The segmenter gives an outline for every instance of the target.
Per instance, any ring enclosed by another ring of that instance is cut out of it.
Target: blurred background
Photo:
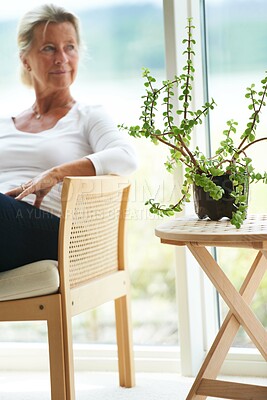
[[[73,87],[74,99],[91,104],[103,104],[117,124],[136,125],[140,114],[141,98],[145,93],[142,76],[142,67],[148,67],[160,83],[165,77],[165,63],[163,9],[161,0],[118,1],[114,0],[77,1],[62,1],[53,3],[68,8],[80,17],[85,48],[76,82]],[[132,282],[132,307],[134,330],[134,343],[140,345],[179,346],[179,332],[175,288],[175,270],[174,251],[172,246],[162,246],[154,235],[154,227],[161,222],[160,217],[150,214],[144,202],[153,196],[167,204],[173,197],[173,176],[166,172],[163,164],[167,156],[166,149],[159,146],[154,149],[143,139],[131,139],[139,154],[140,168],[132,178],[132,188],[127,219],[128,227],[128,261]],[[238,121],[240,130],[245,128],[249,115],[245,93],[246,87],[253,83],[258,85],[267,68],[267,2],[263,0],[207,0],[201,2],[205,17],[205,36],[203,40],[207,50],[207,72],[206,81],[210,98],[213,97],[218,105],[212,113],[210,119],[210,135],[211,147],[215,148],[226,125],[226,121],[232,118]],[[0,76],[1,116],[12,116],[33,104],[33,93],[20,83],[18,75],[19,64],[16,45],[16,28],[18,20],[28,9],[44,2],[35,0],[9,1],[0,4],[0,29],[1,51]],[[114,311],[112,303],[74,319],[74,339],[76,343],[115,343]],[[6,323],[0,325],[0,341],[16,341],[41,342],[46,340],[46,327],[41,322],[33,325],[25,323]],[[242,261],[254,258],[254,252],[247,250],[219,249],[218,260],[238,286],[247,270],[242,265]],[[266,187],[257,183],[251,190],[249,212],[266,212]],[[266,298],[267,294],[267,282],[265,279],[252,305],[263,322],[267,326]],[[263,144],[254,149],[254,155],[261,170],[267,167],[266,148]],[[241,329],[235,341],[235,346],[242,347],[250,346],[250,341]],[[267,136],[266,121],[267,110],[263,111],[259,136]],[[225,305],[218,300],[221,317],[226,313]],[[228,270],[229,259],[238,266],[234,271]]]

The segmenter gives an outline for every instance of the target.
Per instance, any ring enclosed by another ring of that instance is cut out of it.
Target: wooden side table
[[[160,238],[162,243],[170,244],[178,246],[187,246],[199,264],[230,309],[205,359],[186,399],[187,400],[203,400],[208,396],[228,399],[245,400],[267,400],[267,387],[226,381],[216,380],[223,362],[241,324],[245,330],[266,361],[267,361],[267,332],[260,322],[256,317],[249,306],[256,291],[259,286],[267,267],[267,215],[250,215],[241,228],[237,229],[226,220],[216,221],[200,220],[195,217],[187,217],[170,220],[157,227],[155,234]],[[241,287],[238,292],[207,249],[208,246],[221,247],[252,248],[259,251]]]

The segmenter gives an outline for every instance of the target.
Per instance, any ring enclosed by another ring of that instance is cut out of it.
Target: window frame
[[[176,287],[177,295],[179,335],[181,362],[181,373],[186,376],[194,376],[198,371],[213,337],[217,326],[216,310],[215,301],[210,302],[210,297],[215,298],[216,294],[211,284],[200,270],[196,261],[186,249],[181,247],[175,249],[176,255]],[[196,71],[196,79],[193,88],[194,93],[193,97],[198,104],[202,104],[205,98],[204,81],[202,77],[204,76],[204,69],[203,56],[200,25],[201,17],[199,0],[186,1],[170,0],[163,0],[165,39],[166,65],[167,79],[172,79],[173,76],[182,72],[183,63],[179,64],[180,54],[184,51],[182,40],[185,34],[185,26],[188,17],[193,17],[194,23],[196,27],[194,35],[197,42],[196,47],[196,62],[199,67]],[[206,131],[202,129],[198,129],[195,139],[198,137],[198,141],[207,148],[208,144]],[[183,173],[182,168],[175,170],[174,179],[181,183]],[[191,208],[187,206],[184,213],[192,213]],[[198,331],[198,335],[194,334]]]

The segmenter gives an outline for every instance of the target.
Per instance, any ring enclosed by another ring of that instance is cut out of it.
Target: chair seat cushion
[[[57,261],[51,260],[43,260],[16,268],[12,270],[0,273],[0,301],[27,298],[56,293],[59,287],[59,278],[58,265]]]

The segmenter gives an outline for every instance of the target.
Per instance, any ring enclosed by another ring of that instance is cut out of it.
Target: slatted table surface
[[[240,229],[238,229],[230,223],[230,221],[226,219],[218,221],[204,220],[200,220],[195,216],[190,216],[173,219],[171,219],[158,226],[155,231],[156,236],[160,237],[163,242],[171,244],[180,245],[183,245],[189,242],[196,242],[199,244],[207,245],[233,247],[238,243],[238,247],[245,247],[262,248],[266,245],[267,248],[267,214],[252,214],[249,215]]]

